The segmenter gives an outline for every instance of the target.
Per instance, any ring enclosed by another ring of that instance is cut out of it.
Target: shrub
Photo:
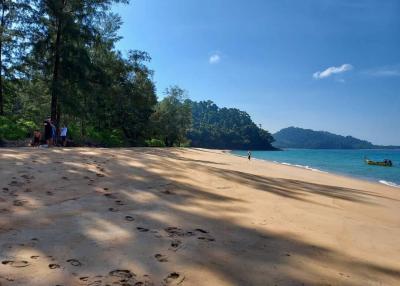
[[[184,147],[185,148],[190,147],[190,141],[185,142],[179,144],[181,145],[178,147]]]
[[[34,122],[22,119],[19,119],[15,121],[9,118],[3,117],[5,116],[0,116],[0,139],[11,140],[20,140],[25,139],[31,136],[32,135],[34,130],[37,129],[37,125]]]
[[[154,139],[148,140],[145,141],[147,146],[150,147],[165,147],[165,143],[161,140],[157,139],[152,138]]]

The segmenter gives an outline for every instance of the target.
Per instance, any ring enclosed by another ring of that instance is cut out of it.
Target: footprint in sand
[[[129,270],[125,270],[115,269],[117,270],[110,271],[109,274],[110,276],[117,277],[125,279],[128,279],[133,277],[137,275],[135,274]]]
[[[13,181],[9,183],[9,186],[13,186],[20,187],[24,185],[24,183],[16,181]]]
[[[63,176],[62,179],[67,180],[69,180],[69,178],[65,176]]]
[[[154,256],[157,260],[159,262],[168,262],[168,260],[167,256],[160,254],[155,254]]]
[[[77,266],[75,267],[82,266],[82,264],[79,260],[75,259],[69,259],[65,262],[69,262],[72,266]]]
[[[33,191],[29,188],[27,188],[23,191],[26,192],[31,192]]]
[[[19,195],[15,193],[18,191],[14,190],[9,192],[9,196],[11,196],[18,197]]]
[[[120,210],[113,208],[109,208],[108,210],[111,212],[117,212]]]
[[[35,255],[34,255],[29,258],[33,259],[37,259],[41,256]]]
[[[199,240],[203,240],[213,242],[211,241],[215,241],[215,239],[210,237],[198,237]]]
[[[160,192],[167,195],[173,195],[176,193],[171,192],[173,191],[167,190],[162,191]]]
[[[99,177],[105,177],[105,175],[104,174],[96,173],[96,176]]]
[[[194,230],[197,232],[199,232],[203,234],[207,234],[204,236],[200,236],[196,238],[200,240],[211,241],[209,242],[215,241],[215,239],[209,235],[209,232],[205,230],[198,228]]]
[[[185,277],[185,276],[181,274],[176,272],[172,272],[164,279],[162,285],[165,286],[170,286],[179,285],[184,281]]]
[[[48,191],[45,193],[49,196],[55,195],[54,194],[54,193],[50,191]]]
[[[14,206],[25,206],[28,202],[29,201],[23,200],[14,200],[13,203]]]
[[[170,236],[184,236],[184,231],[181,229],[177,227],[168,227],[164,229],[169,235]]]
[[[116,196],[110,193],[106,193],[105,195],[104,193],[104,196],[111,199],[115,199],[116,197]]]
[[[50,269],[56,269],[60,268],[60,265],[56,264],[50,264],[48,265]]]
[[[138,231],[141,232],[148,232],[149,230],[149,229],[141,227],[137,227]]]
[[[30,176],[26,174],[22,175],[21,176],[21,177],[27,180],[31,180],[36,178],[32,175]]]
[[[130,221],[134,221],[135,219],[131,216],[125,216],[125,220]]]
[[[15,261],[9,260],[4,260],[6,261],[2,261],[3,266],[4,265],[7,265],[13,267],[20,268],[29,266],[29,262],[24,260]]]
[[[182,242],[183,241],[177,240],[173,240],[170,245],[172,246],[168,249],[175,251],[176,251],[181,248]]]
[[[116,200],[115,202],[116,204],[121,206],[125,204],[120,200]]]

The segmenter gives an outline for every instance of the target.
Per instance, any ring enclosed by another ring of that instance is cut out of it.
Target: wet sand
[[[125,285],[222,285],[400,285],[400,189],[359,180],[260,161],[253,161],[216,151],[197,149],[93,149],[85,148],[63,149],[0,149],[0,285],[66,285]]]

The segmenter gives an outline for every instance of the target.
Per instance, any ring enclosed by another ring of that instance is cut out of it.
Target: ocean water
[[[259,159],[266,160],[288,165],[292,165],[301,168],[309,169],[309,171],[334,173],[374,181],[400,188],[400,150],[338,150],[304,149],[287,149],[283,151],[252,151],[252,157]],[[372,160],[381,161],[385,159],[391,159],[394,165],[393,167],[384,167],[367,165],[364,161],[364,156]],[[247,156],[247,151],[231,151],[234,155]]]

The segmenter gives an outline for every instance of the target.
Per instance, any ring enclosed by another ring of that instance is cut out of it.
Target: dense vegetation
[[[219,109],[211,103],[196,103],[189,101],[186,92],[176,86],[167,89],[162,100],[158,102],[152,72],[147,65],[151,59],[146,52],[134,50],[124,55],[115,48],[115,44],[119,39],[117,32],[121,24],[120,18],[110,10],[114,3],[127,3],[127,0],[2,0],[0,8],[0,145],[2,140],[17,140],[29,137],[35,129],[43,130],[43,119],[50,117],[57,127],[66,124],[69,129],[69,137],[76,145],[121,146],[188,146],[192,140],[194,146],[222,148],[246,148],[269,149],[272,138],[269,133],[257,127],[246,113],[232,109]]]
[[[264,150],[269,150],[274,149],[271,145],[273,138],[270,133],[258,127],[251,119],[248,113],[232,108],[220,108],[211,101],[194,102],[190,102],[192,108],[193,124],[188,136],[192,146],[223,149],[241,149]]]
[[[274,146],[281,148],[294,148],[317,149],[370,149],[384,147],[382,146],[376,146],[371,143],[367,141],[358,139],[351,136],[344,136],[338,135],[323,131],[316,131],[312,130],[293,127],[289,127],[281,130],[273,135],[275,139]]]

